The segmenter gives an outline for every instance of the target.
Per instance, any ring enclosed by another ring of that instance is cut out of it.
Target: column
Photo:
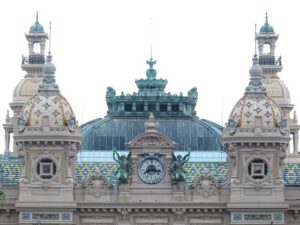
[[[299,130],[298,130],[294,132],[293,135],[293,140],[294,154],[298,154],[298,147],[299,135],[298,137]]]
[[[9,152],[10,140],[10,133],[8,129],[5,129],[5,153],[9,153],[10,151]]]

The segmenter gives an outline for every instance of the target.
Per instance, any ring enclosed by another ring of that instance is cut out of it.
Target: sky
[[[270,24],[279,35],[276,48],[276,55],[282,55],[283,70],[279,75],[290,90],[292,100],[296,110],[300,112],[299,52],[300,48],[299,3],[295,0],[284,1],[270,0],[213,0],[207,1],[195,0],[119,0],[102,1],[98,0],[49,1],[39,0],[21,1],[0,1],[0,50],[1,79],[0,86],[0,122],[4,123],[7,109],[12,101],[13,90],[26,73],[20,69],[21,55],[28,55],[28,49],[25,34],[35,21],[35,13],[39,10],[39,20],[45,30],[49,31],[49,21],[52,20],[52,48],[53,62],[56,66],[56,80],[62,93],[71,104],[80,124],[106,115],[106,108],[105,94],[107,86],[113,87],[118,94],[138,92],[134,79],[146,78],[145,72],[147,68],[146,61],[150,56],[151,38],[153,57],[156,61],[157,77],[169,80],[165,92],[186,94],[193,86],[198,88],[198,102],[196,108],[198,117],[207,119],[223,125],[226,121],[233,106],[243,94],[249,80],[249,70],[254,52],[254,23],[259,29],[264,23],[267,10]],[[0,152],[4,150],[4,132],[0,127]]]

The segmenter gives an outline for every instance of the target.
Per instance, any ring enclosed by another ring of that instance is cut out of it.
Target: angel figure
[[[117,188],[120,184],[124,183],[127,183],[127,181],[131,174],[131,154],[130,152],[127,156],[123,155],[120,156],[116,150],[117,149],[113,149],[113,158],[119,165],[119,166],[115,172],[114,174],[116,178],[116,184]]]
[[[172,157],[173,161],[170,168],[169,172],[171,177],[172,183],[174,184],[178,182],[183,181],[186,185],[187,183],[187,177],[186,173],[188,173],[183,169],[185,163],[189,161],[190,155],[190,150],[185,156],[179,155],[176,156],[173,152],[172,155]]]

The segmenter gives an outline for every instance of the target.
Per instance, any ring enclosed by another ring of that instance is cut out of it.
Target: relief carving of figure
[[[76,143],[72,143],[68,146],[67,153],[68,164],[67,167],[68,165],[68,169],[67,180],[68,178],[71,182],[72,181],[73,173],[74,166],[77,158],[77,147]]]
[[[228,123],[227,129],[228,129],[229,134],[231,134],[231,135],[235,133],[236,131],[237,125],[236,120],[235,122],[233,118],[229,118]]]
[[[176,156],[174,153],[172,153],[172,157],[173,161],[170,167],[169,174],[170,172],[171,179],[173,184],[183,181],[186,186],[187,184],[187,173],[184,169],[184,164],[188,162],[190,157],[190,150],[184,157],[181,155]]]
[[[18,117],[18,130],[21,134],[25,129],[25,121],[23,117]]]
[[[116,150],[117,149],[113,149],[113,158],[118,164],[119,165],[117,170],[115,172],[116,182],[115,186],[117,187],[121,184],[123,183],[127,183],[128,178],[131,176],[131,154],[130,152],[127,156],[123,155],[120,156]]]
[[[74,132],[76,128],[76,118],[72,115],[71,114],[67,120],[67,122],[68,128],[70,132]]]

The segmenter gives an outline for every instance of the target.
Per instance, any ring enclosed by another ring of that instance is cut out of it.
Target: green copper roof
[[[157,71],[153,68],[156,63],[156,61],[151,58],[146,62],[149,66],[146,72],[147,79],[139,79],[135,81],[139,91],[132,94],[125,94],[122,92],[118,97],[115,90],[111,87],[107,87],[106,100],[108,108],[108,116],[118,117],[122,116],[131,117],[135,117],[139,116],[148,117],[150,112],[155,114],[155,116],[196,116],[195,107],[197,103],[198,95],[197,88],[193,88],[189,90],[187,96],[184,96],[181,92],[178,94],[165,93],[165,88],[168,80],[163,79],[157,79],[156,77]]]
[[[262,27],[261,26],[260,33],[274,33],[274,30],[272,26],[270,24],[269,26],[268,19],[268,15],[266,12],[266,19],[265,23]]]
[[[38,11],[36,17],[36,21],[30,28],[29,34],[30,33],[39,33],[44,32],[44,30],[43,26],[39,23],[38,18]]]

